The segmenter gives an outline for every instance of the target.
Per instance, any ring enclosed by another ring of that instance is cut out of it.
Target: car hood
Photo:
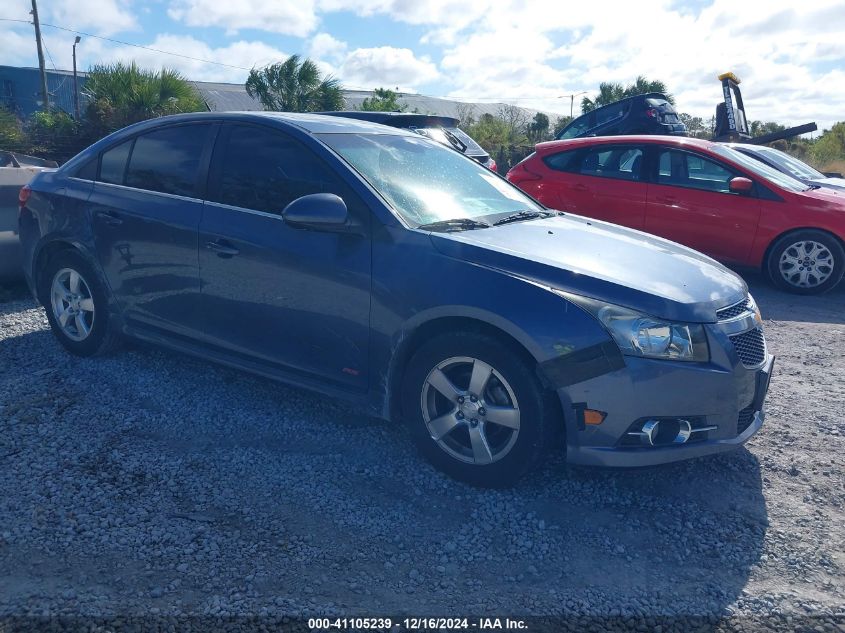
[[[830,177],[826,178],[814,179],[810,181],[813,184],[818,185],[822,187],[830,188],[840,190],[845,190],[845,178],[836,178]]]
[[[638,310],[658,317],[689,322],[712,322],[716,320],[715,310],[741,301],[747,295],[747,286],[739,276],[703,254],[670,241],[634,230],[576,215],[567,215],[513,223],[492,228],[448,233],[431,233],[432,244],[444,255],[496,269],[551,287]]]

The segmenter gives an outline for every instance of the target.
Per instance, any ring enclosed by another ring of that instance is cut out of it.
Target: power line
[[[248,71],[253,69],[190,56],[127,42],[111,38],[96,35],[68,28],[41,22],[41,27],[48,27],[84,36],[98,39],[118,44],[146,50],[161,54],[169,55],[195,61],[236,69]],[[32,23],[26,20],[4,18],[0,18],[0,21],[30,24]]]

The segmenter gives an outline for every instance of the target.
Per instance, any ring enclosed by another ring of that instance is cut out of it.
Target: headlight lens
[[[703,326],[699,324],[688,324],[671,322],[658,319],[618,306],[605,305],[597,311],[596,316],[608,330],[624,354],[636,356],[676,360],[705,362],[710,358]]]
[[[709,350],[703,325],[673,322],[649,316],[630,309],[560,292],[561,296],[571,300],[591,313],[604,325],[624,354],[634,356],[682,361],[708,362],[709,358]]]

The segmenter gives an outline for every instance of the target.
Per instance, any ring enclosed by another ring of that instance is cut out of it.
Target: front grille
[[[747,298],[736,304],[716,311],[717,320],[722,321],[730,319],[750,310],[750,300]]]
[[[761,329],[756,328],[740,334],[729,337],[743,365],[749,368],[758,366],[765,360],[766,350],[765,340]]]
[[[737,435],[741,434],[750,426],[754,419],[755,412],[752,406],[749,406],[739,412],[737,424]]]

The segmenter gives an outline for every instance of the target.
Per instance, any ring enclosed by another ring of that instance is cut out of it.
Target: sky
[[[796,125],[815,120],[822,130],[845,118],[845,1],[833,0],[673,0],[579,2],[472,0],[39,0],[39,9],[49,68],[70,69],[74,34],[56,27],[87,33],[78,46],[78,66],[82,71],[93,64],[134,60],[144,67],[171,67],[194,80],[244,82],[249,69],[280,61],[295,53],[312,58],[349,88],[369,89],[384,87],[468,101],[496,101],[569,115],[573,93],[595,94],[601,81],[630,83],[639,75],[665,82],[676,101],[677,110],[710,119],[722,94],[716,75],[731,70],[741,78],[747,118]],[[0,0],[0,65],[38,66],[28,0]],[[118,42],[145,46],[162,52],[134,48]],[[580,94],[574,98],[574,113],[579,113]]]

